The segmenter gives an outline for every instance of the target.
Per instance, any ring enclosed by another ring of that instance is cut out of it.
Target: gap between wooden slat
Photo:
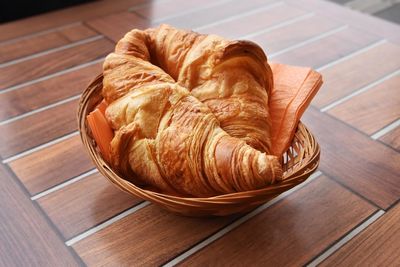
[[[78,131],[74,131],[74,132],[67,134],[52,140],[52,141],[45,143],[22,152],[15,155],[7,158],[2,161],[5,164],[18,159],[25,156],[40,150],[44,148],[48,147],[54,144],[56,144],[69,138],[75,136],[79,134],[79,132]]]
[[[77,242],[101,230],[112,224],[117,221],[141,209],[149,205],[151,203],[147,201],[145,201],[123,212],[118,215],[113,217],[94,227],[72,238],[65,242],[66,246],[71,246]]]
[[[260,213],[269,207],[273,205],[279,201],[285,198],[289,195],[305,186],[318,177],[323,174],[319,171],[317,171],[309,177],[306,181],[279,195],[279,196],[264,204],[230,224],[226,226],[217,232],[194,246],[185,252],[164,264],[163,267],[171,267],[176,265],[195,253],[200,250],[212,243],[226,234],[230,232],[242,224]]]
[[[269,55],[271,56],[268,57],[273,58],[277,56],[293,50],[311,43],[315,42],[319,40],[327,37],[336,33],[344,30],[348,28],[348,25],[344,25],[334,29],[321,34],[313,37],[309,39],[302,42],[300,42],[292,46],[290,46],[275,53]]]
[[[365,221],[355,228],[350,232],[334,244],[328,248],[325,252],[318,256],[308,264],[305,266],[310,267],[315,267],[317,266],[327,258],[356,236],[374,222],[383,215],[385,214],[385,210],[379,210],[371,216]]]
[[[75,26],[82,25],[82,23],[81,21],[77,21],[69,24],[67,24],[57,27],[41,31],[29,34],[6,40],[0,42],[0,45],[8,44],[19,41],[31,38],[54,32],[67,28]]]
[[[0,91],[0,95],[1,94],[16,90],[20,88],[40,82],[46,80],[77,70],[103,61],[106,57],[101,57],[101,58],[91,61],[69,68],[66,69],[61,71],[50,74],[51,75],[46,75],[42,77],[26,82],[10,87]]]
[[[93,174],[98,173],[98,171],[97,169],[93,169],[86,172],[68,180],[52,187],[41,192],[31,197],[31,200],[36,200],[47,195],[51,193],[59,190],[67,186],[83,179]]]
[[[198,31],[211,27],[224,23],[228,22],[247,16],[255,14],[281,6],[285,3],[281,2],[275,2],[277,3],[273,3],[260,8],[257,8],[235,15],[216,21],[212,23],[207,24],[193,29],[194,31]]]
[[[231,2],[234,0],[220,0],[222,1],[217,1],[213,3],[192,9],[191,10],[183,11],[179,13],[168,16],[166,16],[162,18],[155,19],[150,22],[153,24],[158,24],[163,22],[163,21],[171,19],[185,15],[197,12],[212,7],[216,7],[220,5],[222,5],[229,2]],[[151,18],[146,18],[149,19]]]
[[[23,57],[3,63],[0,64],[0,68],[2,68],[19,63],[42,56],[67,49],[77,46],[95,41],[104,38],[102,35],[98,35],[91,37],[68,44],[64,45],[63,45],[59,47],[53,48],[40,52],[32,54],[28,56]]]
[[[371,137],[373,140],[377,140],[378,139],[384,135],[388,133],[396,128],[400,126],[400,119],[397,120],[383,128],[377,132],[371,135]]]
[[[345,102],[355,96],[367,91],[372,88],[389,79],[400,74],[400,70],[399,69],[395,71],[363,87],[335,101],[320,109],[321,112],[325,112],[342,103]]]

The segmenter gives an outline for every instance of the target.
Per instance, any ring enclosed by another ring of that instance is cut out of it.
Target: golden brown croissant
[[[267,58],[259,46],[249,41],[229,41],[214,35],[202,35],[194,32],[175,29],[167,25],[162,25],[158,28],[144,31],[134,30],[126,34],[124,38],[117,44],[116,53],[135,56],[161,67],[176,82],[187,89],[202,102],[208,105],[219,121],[222,128],[232,136],[240,138],[253,147],[264,152],[270,152],[271,144],[270,134],[271,130],[271,122],[268,109],[268,96],[273,85],[272,72],[267,62]]]
[[[201,197],[261,188],[282,178],[282,171],[278,158],[259,151],[248,145],[242,140],[231,136],[219,127],[219,121],[207,106],[190,94],[188,90],[175,82],[173,78],[158,67],[148,62],[149,54],[134,52],[143,50],[136,48],[129,53],[118,53],[125,42],[117,45],[116,53],[110,54],[106,59],[104,65],[103,95],[109,104],[105,114],[116,134],[111,143],[111,165],[126,177],[158,188],[163,192],[174,193]],[[145,38],[143,32],[138,32],[135,38]]]

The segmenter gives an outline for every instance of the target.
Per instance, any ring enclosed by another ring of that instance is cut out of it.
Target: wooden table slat
[[[97,33],[90,29],[82,25],[72,25],[72,26],[64,28],[51,32],[44,34],[39,35],[28,38],[20,39],[13,42],[0,43],[0,63],[2,63],[13,60],[17,59],[37,53],[45,51],[49,49],[56,48],[65,45],[87,38],[97,35]]]
[[[76,108],[79,100],[73,100],[49,109],[15,121],[1,125],[0,130],[1,134],[0,139],[0,154],[2,158],[7,158],[16,154],[53,140],[64,135],[71,133],[77,129],[76,116]]]
[[[77,135],[65,140],[15,160],[9,163],[10,166],[32,196],[49,188],[88,171],[94,168],[94,164],[92,163],[83,147],[80,137]]]
[[[97,173],[87,177],[59,190],[40,198],[37,200],[40,205],[67,240],[78,234],[91,228],[142,201],[122,192],[114,186],[104,177],[101,174]]]
[[[373,224],[354,238],[325,261],[320,266],[399,266],[400,264],[400,211],[400,205],[396,205],[395,207]]]
[[[0,105],[3,109],[0,109],[0,120],[5,120],[46,106],[79,94],[84,90],[91,80],[95,78],[97,74],[101,73],[102,69],[102,62],[99,62],[86,67],[80,68],[76,70],[54,77],[13,90],[6,92],[0,94]]]
[[[153,4],[135,8],[132,11],[149,20],[161,20],[167,18],[167,17],[178,16],[183,13],[190,13],[200,8],[206,8],[210,6],[217,5],[217,6],[221,3],[230,1],[222,0],[217,1],[213,0],[172,0],[174,1],[168,0],[170,1],[161,1],[153,3]]]
[[[309,10],[328,18],[339,20],[354,27],[363,32],[371,34],[378,34],[383,38],[400,45],[400,36],[399,25],[383,19],[373,16],[364,14],[341,6],[331,1],[311,0],[284,0],[288,3],[294,6]]]
[[[400,198],[400,154],[396,152],[384,145],[374,141],[367,136],[351,128],[344,123],[337,120],[326,114],[321,113],[314,108],[309,108],[304,115],[302,120],[310,129],[316,137],[321,147],[321,156],[320,167],[323,172],[333,177],[353,190],[376,204],[382,208],[386,209]]]
[[[178,216],[152,205],[150,205],[122,219],[73,245],[73,247],[79,255],[88,266],[95,265],[100,262],[106,266],[130,266],[134,265],[143,266],[157,266],[162,264],[184,251],[196,243],[220,229],[234,220],[235,216],[225,217],[206,218],[202,219]]]
[[[385,135],[380,138],[383,142],[389,145],[395,149],[399,151],[400,149],[400,127],[397,127],[397,128],[391,131]]]
[[[265,33],[250,37],[250,41],[251,40],[263,46],[268,54],[272,54],[278,52],[278,51],[295,45],[315,37],[319,35],[345,25],[345,24],[339,22],[334,20],[329,20],[324,18],[320,16],[313,15],[313,16],[297,22],[279,28]]]
[[[28,199],[19,186],[7,172],[4,166],[0,164],[0,241],[0,266],[79,266],[78,262],[42,215],[33,204],[29,198]]]
[[[225,266],[250,266],[256,260],[259,266],[301,266],[305,264],[331,244],[344,235],[375,211],[374,207],[334,182],[322,176],[318,178],[308,185],[235,229],[189,258],[181,266],[208,266],[212,265]]]
[[[114,45],[109,41],[103,38],[99,39],[51,53],[3,67],[0,67],[0,90],[48,75],[87,62],[100,58],[106,55],[114,49]]]
[[[400,74],[390,79],[385,81],[363,93],[352,98],[328,111],[328,113],[333,115],[343,121],[370,135],[396,120],[400,117]]]
[[[119,41],[125,34],[131,30],[136,28],[140,29],[144,29],[150,26],[150,22],[142,18],[135,14],[128,12],[122,12],[87,21],[87,25],[109,38],[115,42]]]
[[[312,103],[319,107],[325,106],[357,90],[399,69],[400,67],[400,46],[389,43],[384,43],[346,60],[326,69],[322,73],[324,76],[325,82],[323,90],[320,91]]]
[[[65,26],[69,24],[91,19],[101,16],[107,15],[112,13],[124,11],[132,7],[145,4],[151,4],[157,2],[157,0],[151,0],[151,3],[147,0],[119,0],[117,4],[112,0],[104,0],[102,1],[96,1],[59,10],[35,16],[22,19],[17,21],[6,23],[0,26],[0,41],[7,40],[42,31],[51,29],[62,26]]]
[[[376,36],[363,33],[351,28],[347,28],[315,41],[287,52],[283,54],[279,54],[270,58],[274,61],[282,63],[317,68],[321,67],[325,65],[357,51],[380,40],[380,38]],[[324,81],[328,81],[331,79],[324,76]],[[322,91],[321,89],[317,97]]]
[[[175,17],[169,18],[159,21],[154,24],[166,23],[179,28],[190,29],[195,29],[199,27],[204,27],[209,24],[218,22],[218,21],[232,17],[232,16],[241,15],[246,12],[250,12],[256,9],[264,8],[277,3],[273,0],[252,0],[246,1],[234,0],[227,2],[222,2],[222,4],[202,9]]]
[[[247,15],[215,25],[210,25],[209,27],[201,28],[200,32],[203,33],[220,35],[225,37],[235,39],[254,32],[266,29],[272,26],[289,20],[307,14],[306,12],[296,8],[282,4],[284,5],[273,6],[267,9],[260,9],[260,11],[256,13]],[[259,20],[261,16],[263,19]]]

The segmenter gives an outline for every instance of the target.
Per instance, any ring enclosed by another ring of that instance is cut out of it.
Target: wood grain
[[[321,264],[321,266],[400,266],[400,206],[398,203],[395,207],[377,221],[355,237],[348,243]]]
[[[377,34],[381,36],[381,37],[397,44],[400,44],[400,32],[397,24],[379,18],[374,16],[368,16],[361,12],[354,12],[354,10],[348,9],[329,1],[311,0],[285,0],[291,5],[309,10],[328,18],[338,20],[344,23],[370,34]]]
[[[114,45],[109,41],[103,38],[93,41],[47,54],[42,56],[30,59],[10,65],[2,67],[0,67],[0,90],[18,84],[42,77],[77,65],[103,57],[114,49]]]
[[[184,266],[256,266],[301,266],[305,264],[327,247],[338,239],[374,212],[375,208],[349,191],[325,177],[320,177],[311,183],[245,223],[197,253],[182,264]]]
[[[223,36],[223,37],[235,39],[245,35],[253,33],[253,32],[263,30],[274,25],[294,18],[303,15],[307,13],[296,8],[283,4],[284,5],[275,6],[265,9],[260,9],[259,12],[243,16],[233,20],[229,20],[216,25],[212,25],[201,29],[200,32],[210,34],[215,34]],[[261,16],[263,19],[259,20]]]
[[[210,218],[199,219],[174,215],[153,205],[150,205],[126,217],[75,244],[73,247],[86,264],[90,266],[100,263],[104,266],[158,266],[181,253],[198,242],[232,221],[234,217]]]
[[[54,48],[69,44],[73,42],[77,41],[97,35],[97,33],[90,29],[82,25],[71,25],[71,26],[50,32],[43,34],[21,39],[18,39],[12,42],[0,43],[0,63],[3,63],[12,60],[16,59],[36,53],[41,52]]]
[[[377,205],[384,209],[388,207],[400,198],[400,154],[384,145],[374,141],[367,136],[351,128],[345,124],[329,116],[318,111],[314,108],[309,108],[306,112],[302,120],[310,129],[321,146],[321,156],[320,167],[323,172],[333,177],[353,190],[373,202]]]
[[[2,133],[0,136],[0,154],[2,158],[6,158],[57,138],[77,130],[77,125],[75,115],[78,103],[78,100],[73,100],[66,103],[32,115],[0,126],[0,132]]]
[[[22,87],[17,90],[14,90],[0,94],[0,106],[2,107],[0,110],[0,120],[4,120],[51,104],[79,94],[84,90],[91,80],[95,78],[96,75],[102,71],[102,61],[89,66],[38,82]]]
[[[134,8],[133,11],[141,16],[153,21],[154,20],[162,20],[172,16],[177,16],[183,13],[188,13],[193,11],[197,9],[202,8],[218,3],[218,1],[212,0],[175,0],[171,1],[164,1],[156,2],[150,5]]]
[[[150,22],[142,18],[135,14],[127,12],[121,12],[123,13],[118,13],[99,18],[94,19],[87,22],[88,25],[104,35],[111,39],[115,42],[119,41],[126,33],[135,28],[140,29],[144,29],[150,26]]]
[[[261,45],[268,54],[272,54],[277,52],[281,50],[305,41],[316,36],[344,25],[344,24],[334,20],[329,20],[323,17],[315,15],[311,17],[279,28],[274,30],[251,37],[249,39]]]
[[[107,15],[112,13],[124,11],[137,5],[146,4],[152,5],[156,0],[149,1],[147,0],[119,0],[117,5],[114,0],[105,0],[101,1],[96,1],[67,8],[39,15],[0,25],[0,41],[7,40],[18,37],[65,25],[68,24],[91,19],[97,17]]]
[[[363,32],[350,28],[348,28],[336,33],[295,49],[276,56],[272,55],[270,57],[273,61],[288,64],[318,68],[340,58],[365,47],[379,40],[379,37],[367,34]],[[327,77],[323,76],[325,81],[329,81]]]
[[[1,185],[0,190],[0,266],[80,266],[70,252],[48,223],[43,216],[26,196],[18,185],[7,172],[3,165],[0,165],[0,181]]]
[[[400,47],[390,43],[384,43],[356,56],[355,56],[326,69],[322,72],[325,82],[323,90],[321,90],[313,102],[313,104],[319,107],[325,106],[332,102],[341,98],[358,89],[371,83],[400,68],[400,60],[394,60],[400,58]]]
[[[79,136],[78,135],[60,142],[13,161],[8,164],[24,185],[31,195],[34,195],[71,178],[79,175],[94,168],[94,165],[89,158],[84,149]]]
[[[400,75],[398,75],[388,80],[387,80],[363,93],[354,97],[328,111],[328,113],[333,115],[343,121],[370,135],[396,120],[400,117]]]
[[[277,1],[271,0],[253,0],[245,1],[235,0],[228,2],[221,2],[221,4],[216,5],[202,9],[178,16],[158,21],[157,23],[166,23],[179,28],[190,29],[195,29],[202,26],[204,27],[208,24],[215,23],[223,19],[259,8],[264,7],[276,2]]]
[[[141,201],[119,190],[104,177],[98,173],[92,175],[37,200],[40,205],[61,232],[66,240],[116,215]]]
[[[397,128],[391,131],[385,135],[380,138],[380,140],[397,150],[400,150],[400,127],[397,127]]]

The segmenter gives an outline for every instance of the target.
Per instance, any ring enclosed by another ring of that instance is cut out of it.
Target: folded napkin
[[[273,74],[274,86],[269,101],[269,109],[272,122],[272,146],[271,151],[273,155],[280,156],[287,150],[290,145],[301,117],[309,105],[322,84],[322,76],[317,72],[309,68],[293,66],[275,63],[270,64]]]

